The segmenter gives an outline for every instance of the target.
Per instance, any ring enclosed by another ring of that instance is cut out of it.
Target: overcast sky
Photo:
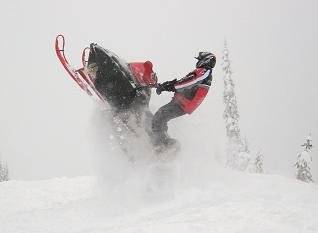
[[[82,175],[91,174],[93,169],[89,164],[90,158],[88,150],[90,125],[94,114],[94,103],[70,81],[58,61],[53,47],[56,35],[61,33],[65,35],[67,40],[67,53],[74,64],[79,66],[81,51],[93,41],[113,51],[128,61],[152,60],[160,81],[181,77],[193,69],[195,62],[193,58],[199,50],[209,50],[217,54],[217,64],[215,68],[213,85],[207,100],[193,115],[180,118],[177,122],[171,123],[171,130],[178,136],[178,127],[182,128],[181,142],[187,141],[195,130],[202,132],[205,139],[203,145],[211,148],[211,154],[221,152],[225,142],[225,130],[222,116],[224,108],[222,97],[223,87],[221,61],[224,39],[228,41],[236,91],[239,106],[241,131],[246,137],[254,153],[260,149],[264,155],[267,172],[291,175],[293,171],[292,166],[302,143],[311,131],[314,146],[313,155],[315,169],[318,170],[318,114],[316,102],[318,98],[318,84],[316,70],[318,49],[317,2],[313,0],[269,0],[265,1],[247,0],[236,1],[232,0],[219,1],[209,0],[194,1],[186,0],[84,1],[30,1],[17,0],[3,2],[0,9],[1,39],[1,69],[0,102],[1,108],[0,121],[0,153],[9,163],[12,179],[35,179],[67,175]],[[150,107],[154,110],[168,101],[171,95],[166,94],[154,97]]]

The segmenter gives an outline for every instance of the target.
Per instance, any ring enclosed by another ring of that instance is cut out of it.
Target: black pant
[[[158,144],[163,143],[169,138],[168,133],[167,135],[168,125],[167,124],[169,120],[176,118],[185,114],[185,113],[178,103],[177,103],[173,100],[167,104],[163,106],[157,111],[153,117],[152,122],[152,128],[154,139],[154,144]]]

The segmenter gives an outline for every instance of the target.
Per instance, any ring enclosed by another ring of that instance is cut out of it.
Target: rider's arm
[[[176,90],[191,86],[205,79],[211,74],[211,70],[207,70],[203,68],[199,68],[194,71],[190,73],[186,76],[175,83],[174,86]]]

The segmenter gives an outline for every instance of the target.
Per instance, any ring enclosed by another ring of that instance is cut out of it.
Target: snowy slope
[[[243,174],[230,172],[229,176],[219,181],[214,181],[202,186],[191,187],[171,186],[169,195],[163,195],[159,199],[160,189],[154,192],[149,189],[144,190],[141,198],[126,191],[120,195],[109,195],[105,190],[101,181],[94,177],[61,178],[39,181],[12,181],[0,183],[0,233],[7,233],[74,233],[113,233],[117,232],[134,233],[187,233],[205,233],[209,232],[236,233],[277,232],[300,233],[318,233],[318,187],[314,184],[308,184],[285,178],[279,176]],[[121,186],[116,190],[122,190]]]

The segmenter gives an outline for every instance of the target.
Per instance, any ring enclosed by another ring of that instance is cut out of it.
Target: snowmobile
[[[142,109],[148,109],[151,93],[151,88],[156,87],[157,83],[157,79],[156,76],[147,77],[144,75],[145,69],[141,63],[127,63],[119,58],[116,54],[103,48],[95,43],[91,43],[90,46],[84,49],[82,55],[82,67],[78,69],[74,69],[69,63],[65,55],[65,39],[63,35],[57,35],[55,43],[55,50],[60,61],[72,79],[76,82],[78,86],[90,96],[96,99],[104,104],[108,104],[115,113],[126,111],[131,111],[135,112],[142,111]]]
[[[82,53],[82,64],[80,68],[76,69],[71,66],[65,54],[65,39],[63,35],[57,35],[55,43],[55,48],[57,56],[65,69],[69,75],[81,89],[94,99],[101,103],[103,110],[106,111],[108,119],[110,114],[113,130],[118,138],[119,144],[123,145],[122,150],[129,151],[127,147],[128,144],[124,138],[140,137],[140,129],[145,133],[152,144],[152,136],[151,122],[153,115],[149,109],[149,103],[151,95],[151,88],[157,87],[157,79],[156,75],[144,75],[149,64],[152,72],[152,65],[149,61],[145,62],[140,62],[128,63],[119,58],[115,53],[103,48],[95,43],[91,43],[90,46],[85,48]]]
[[[156,88],[158,84],[156,75],[152,70],[152,65],[150,61],[140,62],[128,63],[119,58],[116,54],[94,43],[84,49],[82,53],[82,66],[77,69],[73,68],[68,61],[65,55],[65,39],[63,35],[57,35],[55,43],[55,47],[56,53],[61,63],[69,75],[83,91],[96,100],[101,103],[104,108],[109,112],[111,112],[113,128],[113,132],[120,132],[116,136],[119,140],[121,145],[126,145],[130,143],[120,141],[123,139],[132,137],[125,137],[131,133],[138,137],[137,131],[143,130],[150,140],[153,145],[153,133],[151,127],[151,123],[153,115],[149,109],[149,103],[151,95],[151,88]],[[154,148],[155,151],[161,153],[169,148]],[[176,143],[175,151],[179,150],[179,145]],[[122,148],[125,152],[130,150],[126,148]],[[126,130],[127,134],[122,132],[122,129]]]

